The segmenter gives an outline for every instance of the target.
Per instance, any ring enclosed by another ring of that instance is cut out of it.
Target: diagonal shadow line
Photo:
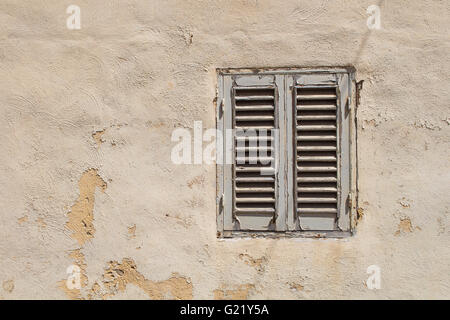
[[[365,48],[369,38],[371,36],[372,32],[372,30],[368,28],[366,32],[363,37],[363,39],[358,49],[356,56],[354,60],[353,64],[355,67],[360,60],[362,53]],[[384,3],[384,0],[379,0],[377,4],[377,6],[381,8],[381,4]]]

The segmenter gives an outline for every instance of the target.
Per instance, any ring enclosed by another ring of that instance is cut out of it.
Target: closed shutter
[[[296,89],[296,174],[296,189],[297,198],[296,211],[300,219],[300,224],[303,230],[334,230],[337,213],[338,196],[337,191],[337,173],[338,169],[337,160],[337,104],[336,87],[302,87]]]
[[[348,120],[348,112],[344,112],[348,94],[348,76],[342,79],[340,75],[310,75],[297,78],[298,85],[294,89],[293,96],[294,108],[294,144],[295,166],[294,190],[295,195],[294,212],[298,218],[299,225],[301,230],[325,231],[348,229],[345,223],[339,220],[343,209],[345,214],[345,203],[349,183],[347,179],[342,180],[342,176],[347,174],[348,158],[347,154],[350,150],[346,147],[348,140],[348,125],[344,122]]]
[[[319,233],[334,236],[349,234],[350,226],[352,178],[351,155],[351,119],[354,115],[350,109],[350,102],[353,74],[346,69],[322,70],[317,71],[299,70],[271,71],[253,74],[237,73],[226,74],[219,78],[219,99],[221,107],[217,110],[218,128],[224,131],[218,142],[218,156],[225,162],[218,167],[218,221],[219,231],[224,231],[224,236],[231,236],[233,231],[249,231],[253,234],[259,231],[303,231],[306,236],[315,236]]]
[[[256,231],[274,231],[284,228],[280,219],[279,178],[279,137],[280,117],[282,102],[279,91],[283,89],[282,82],[277,84],[277,75],[264,77],[254,76],[233,77],[230,83],[229,97],[230,103],[226,109],[231,116],[228,120],[232,123],[227,127],[234,129],[231,135],[232,143],[229,149],[233,155],[231,168],[229,168],[232,178],[230,180],[231,188],[226,196],[230,200],[231,210],[231,218],[225,215],[225,230]],[[283,207],[283,218],[285,210]]]
[[[275,154],[274,150],[275,144],[275,131],[277,124],[275,112],[276,89],[272,87],[256,87],[250,88],[234,87],[234,117],[235,139],[234,204],[233,211],[234,219],[240,224],[240,229],[259,230],[267,229],[276,221],[275,176]]]

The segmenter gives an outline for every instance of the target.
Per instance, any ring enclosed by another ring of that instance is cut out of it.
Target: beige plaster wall
[[[252,299],[371,298],[450,298],[450,221],[449,216],[450,166],[450,57],[450,2],[434,0],[394,1],[364,0],[273,1],[261,0],[199,1],[96,1],[92,0],[34,1],[1,0],[0,5],[0,288],[1,299],[78,299],[247,298]],[[359,176],[360,180],[359,211],[362,215],[355,236],[343,240],[295,239],[244,239],[220,240],[216,238],[215,165],[174,165],[170,160],[172,131],[178,127],[192,128],[194,121],[201,120],[205,129],[215,127],[216,68],[245,67],[333,66],[353,65],[364,84],[358,115]],[[366,8],[372,4],[380,5],[382,30],[368,30]],[[81,7],[81,30],[68,30],[66,9],[71,3]],[[381,267],[381,290],[369,290],[365,284],[368,265]],[[77,264],[81,274],[81,289],[68,289],[66,268]]]

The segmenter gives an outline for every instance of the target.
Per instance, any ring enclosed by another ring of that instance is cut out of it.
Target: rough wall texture
[[[237,0],[229,1],[59,1],[28,1],[2,0],[0,4],[0,235],[0,298],[6,299],[197,298],[283,298],[290,299],[333,298],[450,298],[450,233],[449,202],[450,114],[449,1],[428,0],[400,1],[358,0],[280,1]],[[359,178],[359,211],[362,216],[355,236],[343,240],[291,239],[250,239],[220,240],[216,238],[215,165],[175,165],[170,161],[172,129],[180,127],[193,128],[193,122],[200,119],[206,129],[215,127],[216,68],[243,67],[327,66],[355,65],[358,80],[365,80],[358,112]],[[81,7],[81,30],[66,29],[66,7],[72,3]],[[373,3],[381,7],[382,30],[368,30],[366,8]],[[365,284],[367,267],[374,264],[381,267],[381,290],[369,290]],[[67,266],[78,265],[81,272],[81,289],[66,288]]]

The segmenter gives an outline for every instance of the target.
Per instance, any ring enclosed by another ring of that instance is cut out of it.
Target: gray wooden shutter
[[[295,77],[295,85],[293,89],[294,151],[294,210],[301,230],[321,231],[348,230],[347,212],[345,204],[349,190],[349,182],[348,113],[345,108],[348,97],[348,75],[324,74],[307,74]]]
[[[280,231],[285,229],[285,208],[284,201],[280,197],[284,188],[284,176],[279,174],[280,168],[280,133],[279,128],[284,126],[284,78],[276,75],[254,76],[247,75],[243,76],[236,75],[227,77],[224,83],[225,113],[225,127],[233,130],[232,134],[225,134],[225,139],[228,146],[227,151],[232,153],[232,163],[225,166],[224,193],[225,200],[224,217],[224,231]]]

